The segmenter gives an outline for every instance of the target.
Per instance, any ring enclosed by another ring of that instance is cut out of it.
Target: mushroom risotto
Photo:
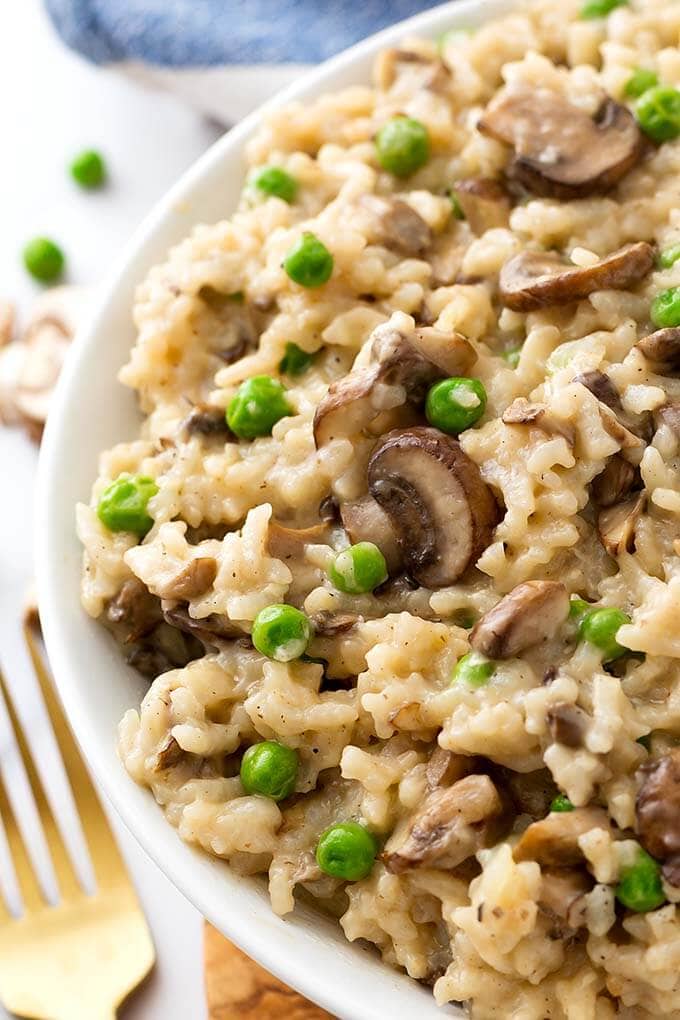
[[[129,662],[152,682],[139,710],[130,709],[120,726],[120,755],[134,781],[149,787],[180,835],[245,874],[267,873],[273,909],[283,916],[301,895],[338,919],[347,938],[373,944],[387,963],[430,985],[438,1003],[465,1003],[471,1017],[521,1020],[680,1017],[680,522],[680,37],[680,3],[550,0],[437,42],[409,39],[377,59],[373,82],[270,114],[248,147],[250,169],[236,213],[215,225],[197,227],[139,287],[134,312],[139,337],[120,379],[137,391],[145,418],[139,438],[104,453],[90,506],[78,506],[78,532],[85,549],[82,595],[86,610],[112,630]]]

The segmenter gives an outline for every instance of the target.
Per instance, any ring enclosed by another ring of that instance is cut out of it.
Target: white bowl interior
[[[100,450],[136,435],[140,420],[134,395],[115,380],[135,338],[131,315],[134,289],[151,266],[164,259],[169,247],[184,238],[196,223],[218,221],[234,211],[246,171],[242,148],[260,122],[256,113],[216,143],[165,197],[134,236],[89,325],[74,343],[58,391],[42,447],[37,509],[37,562],[40,608],[50,660],[65,708],[89,763],[110,800],[141,845],[182,892],[219,929],[272,972],[339,1017],[349,1020],[403,1020],[416,1014],[422,1020],[442,1016],[428,990],[382,964],[376,952],[346,942],[338,926],[305,906],[284,922],[272,914],[263,882],[235,877],[226,865],[183,844],[147,791],[136,786],[124,771],[115,751],[116,727],[125,710],[138,705],[148,686],[123,662],[119,650],[101,626],[87,617],[79,603],[81,550],[74,531],[74,505],[88,500]],[[412,33],[431,37],[449,28],[475,26],[509,8],[509,0],[460,0],[429,10],[350,49],[309,74],[267,106],[271,107],[293,99],[312,100],[321,93],[368,81],[375,52]]]

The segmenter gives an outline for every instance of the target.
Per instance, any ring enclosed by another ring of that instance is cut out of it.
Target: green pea
[[[656,73],[650,69],[640,67],[635,70],[624,86],[624,94],[629,97],[636,98],[640,97],[644,92],[658,84],[658,77]]]
[[[275,166],[264,168],[256,173],[252,180],[253,185],[265,195],[277,197],[290,204],[294,201],[298,190],[298,182],[285,169]]]
[[[672,327],[680,325],[680,287],[673,287],[661,292],[656,296],[652,302],[650,310],[650,317],[653,323],[658,327]]]
[[[477,616],[472,610],[464,609],[460,609],[455,614],[452,622],[463,629],[469,630],[473,627],[477,620]]]
[[[569,617],[572,621],[579,625],[580,625],[585,615],[591,611],[592,605],[586,601],[576,596],[572,596],[570,600]]]
[[[298,376],[306,372],[313,362],[313,355],[305,351],[296,344],[291,341],[286,344],[284,356],[279,364],[279,372],[293,376]]]
[[[666,901],[662,885],[660,865],[641,846],[633,863],[621,869],[620,878],[615,890],[616,899],[624,906],[636,912],[647,912],[657,908]]]
[[[495,663],[491,661],[476,651],[471,651],[460,658],[454,667],[451,679],[451,684],[458,683],[463,683],[472,688],[478,688],[486,684],[495,672]]]
[[[102,523],[112,532],[130,532],[142,537],[146,535],[154,523],[147,510],[148,501],[159,491],[156,483],[152,478],[145,476],[132,476],[123,473],[102,492],[97,508],[97,514]]]
[[[23,252],[23,260],[25,268],[37,280],[44,283],[50,283],[56,281],[61,275],[64,269],[65,259],[62,251],[51,239],[44,237],[36,237],[25,245]]]
[[[475,424],[484,413],[487,401],[486,390],[480,380],[462,377],[454,377],[439,381],[428,392],[425,409],[426,417],[430,424],[447,433],[455,435]]]
[[[662,251],[658,257],[658,264],[659,268],[670,268],[680,257],[680,243],[675,243]]]
[[[550,808],[550,812],[570,812],[574,810],[574,806],[567,796],[563,794],[559,794],[551,801]]]
[[[426,126],[419,121],[409,117],[400,115],[391,119],[378,131],[375,140],[377,158],[380,165],[387,171],[400,178],[409,176],[424,165],[430,157],[430,145],[429,134]]]
[[[453,217],[457,220],[462,221],[466,218],[458,197],[454,189],[449,192],[449,199],[451,204]]]
[[[676,138],[680,133],[680,93],[677,89],[665,86],[658,85],[649,89],[640,96],[635,105],[635,113],[641,129],[654,141],[659,144]]]
[[[286,256],[283,263],[284,270],[292,281],[306,288],[316,288],[326,283],[331,277],[334,263],[333,256],[323,243],[312,232],[304,232],[302,236],[290,250]]]
[[[603,662],[611,661],[625,654],[628,650],[615,640],[620,627],[631,622],[630,617],[620,609],[611,607],[605,607],[592,610],[583,616],[579,628],[579,633],[582,638],[599,648],[603,653]]]
[[[518,366],[522,349],[522,346],[518,346],[502,352],[501,356],[508,364],[513,370]]]
[[[298,755],[296,751],[277,741],[267,740],[248,747],[241,760],[240,775],[242,785],[248,794],[258,794],[279,801],[291,795],[295,788],[299,766]]]
[[[271,434],[274,425],[282,418],[294,414],[286,398],[286,391],[279,381],[265,375],[251,377],[243,382],[228,405],[226,417],[228,426],[235,435],[241,438],[250,439]]]
[[[344,549],[337,555],[328,572],[329,579],[339,591],[350,594],[360,594],[372,591],[386,580],[388,576],[385,558],[379,548],[373,542],[363,541]]]
[[[305,653],[312,636],[312,627],[308,618],[304,613],[292,606],[284,604],[273,604],[260,611],[254,620],[251,637],[255,648],[262,654],[278,662],[288,662],[298,658]]]
[[[603,18],[617,7],[626,4],[629,0],[586,0],[581,9],[580,16],[585,19]]]
[[[70,172],[74,180],[83,188],[92,189],[102,186],[106,178],[106,166],[102,156],[97,150],[84,150],[75,156],[70,165]]]
[[[365,827],[352,821],[333,824],[323,832],[318,842],[316,850],[316,860],[319,867],[325,874],[348,881],[357,881],[366,877],[371,872],[378,849],[377,841]]]

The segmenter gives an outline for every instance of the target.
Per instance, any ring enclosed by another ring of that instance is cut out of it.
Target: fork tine
[[[49,850],[60,893],[65,899],[72,899],[80,894],[81,890],[50,806],[45,793],[43,785],[34,763],[32,754],[16,711],[10,691],[2,673],[0,671],[0,694],[4,699],[14,736],[29,782],[42,827]]]
[[[0,817],[3,823],[8,846],[25,911],[37,911],[43,908],[47,902],[42,892],[30,858],[27,852],[22,835],[17,823],[5,786],[2,774],[0,772]]]
[[[110,887],[122,878],[127,884],[127,872],[107,819],[64,715],[45,665],[34,631],[28,623],[24,628],[24,636],[44,700],[53,730],[75,801],[99,888]]]

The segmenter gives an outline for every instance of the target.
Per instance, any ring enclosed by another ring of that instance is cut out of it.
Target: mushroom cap
[[[481,132],[513,147],[515,156],[506,174],[534,194],[566,200],[604,193],[613,188],[641,157],[645,146],[644,139],[632,112],[605,95],[594,117],[557,92],[548,88],[518,85],[502,89],[488,105],[477,127]]]
[[[514,861],[536,860],[541,866],[558,867],[568,867],[582,863],[584,856],[578,842],[579,837],[595,829],[612,830],[606,810],[596,806],[578,807],[571,812],[556,812],[548,814],[545,818],[530,824],[522,834],[513,851]]]
[[[642,780],[636,802],[637,831],[643,846],[652,856],[662,859],[680,854],[680,748],[674,748],[657,758],[645,763],[638,769],[637,776]]]
[[[652,366],[654,371],[662,375],[668,375],[680,373],[680,327],[666,327],[658,330],[642,338],[635,344],[635,348],[641,352],[645,358]]]
[[[374,195],[365,195],[360,202],[370,213],[374,222],[375,235],[378,241],[387,248],[405,255],[416,257],[423,254],[433,241],[432,230],[422,217],[404,200],[394,197],[385,197]]]
[[[429,588],[439,588],[455,582],[476,559],[491,541],[493,529],[499,518],[498,505],[474,462],[466,455],[457,441],[433,428],[416,427],[393,431],[383,438],[371,455],[368,467],[369,492],[387,514],[396,533],[407,571],[422,585]]]
[[[470,643],[473,649],[493,659],[513,658],[527,648],[553,637],[569,615],[569,596],[563,583],[547,580],[533,580],[519,584],[505,596],[477,622],[470,634]]]
[[[512,257],[502,267],[499,281],[500,297],[503,304],[515,311],[526,312],[546,307],[562,305],[583,299],[598,290],[626,289],[636,284],[646,276],[654,265],[654,248],[644,241],[625,246],[591,266],[582,267],[565,264],[557,253],[525,250]]]
[[[490,229],[508,226],[511,205],[508,193],[500,182],[491,178],[471,178],[458,181],[455,186],[455,194],[472,232],[478,236]]]

